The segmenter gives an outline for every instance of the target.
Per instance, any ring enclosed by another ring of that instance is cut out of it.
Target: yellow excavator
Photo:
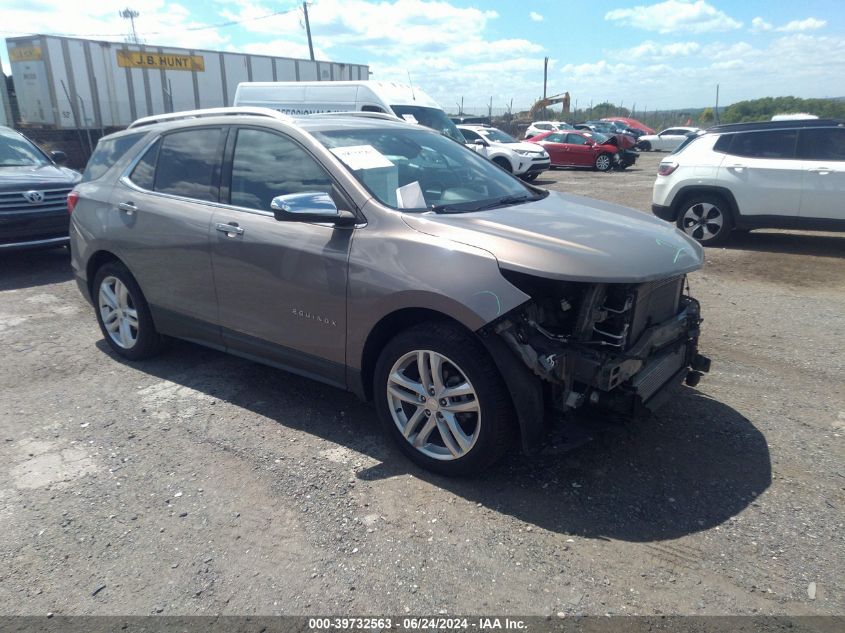
[[[541,99],[534,103],[530,110],[530,114],[532,118],[539,112],[552,105],[560,103],[563,104],[563,114],[568,114],[570,110],[570,96],[568,92],[567,92]]]

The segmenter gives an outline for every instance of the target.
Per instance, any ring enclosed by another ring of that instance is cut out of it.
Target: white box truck
[[[243,82],[238,84],[233,105],[244,106],[267,107],[293,116],[332,112],[366,111],[389,114],[413,123],[418,123],[442,133],[461,143],[465,141],[461,133],[436,102],[419,88],[399,83],[376,81],[319,81],[315,82]]]

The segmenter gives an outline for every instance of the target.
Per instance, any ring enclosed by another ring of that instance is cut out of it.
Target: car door
[[[806,128],[799,131],[798,156],[802,161],[803,181],[800,216],[808,218],[812,218],[845,220],[845,128]]]
[[[345,387],[346,294],[348,255],[354,230],[323,224],[276,220],[270,206],[273,197],[293,193],[330,192],[341,208],[351,209],[334,184],[328,172],[300,145],[287,135],[265,128],[241,127],[232,131],[223,172],[222,206],[214,215],[211,228],[212,258],[223,340],[228,350],[250,357],[259,358],[295,372]]]
[[[718,180],[731,191],[743,216],[775,215],[782,216],[798,216],[800,211],[804,174],[802,161],[795,156],[797,131],[793,129],[744,132],[735,134],[718,171]]]
[[[535,140],[531,141],[543,147],[549,155],[551,164],[556,166],[563,165],[569,165],[567,148],[564,143],[566,135],[559,133],[553,133],[539,140]]]
[[[225,131],[222,127],[194,127],[165,134],[153,142],[114,187],[111,200],[114,211],[109,215],[107,233],[109,241],[135,277],[152,309],[158,327],[169,334],[219,344],[219,332],[217,326],[217,301],[213,286],[211,256],[209,249],[209,229],[218,199]]]
[[[566,136],[566,143],[570,165],[579,166],[592,166],[595,159],[595,154],[592,143],[586,136],[576,133],[568,133]]]
[[[685,138],[685,131],[672,128],[663,131],[658,136],[655,149],[658,149],[662,151],[674,151],[677,147]]]
[[[487,143],[479,134],[474,131],[462,128],[459,128],[466,141],[466,145],[475,152],[487,157],[488,156]]]

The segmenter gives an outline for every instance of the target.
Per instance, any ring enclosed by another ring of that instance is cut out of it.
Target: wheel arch
[[[366,401],[373,401],[373,381],[376,363],[381,352],[390,339],[400,332],[416,325],[429,322],[445,322],[456,325],[470,335],[475,333],[458,319],[443,312],[429,308],[413,307],[406,307],[394,311],[382,317],[371,329],[364,344],[361,356],[360,375],[359,381],[350,382],[354,391]]]
[[[91,255],[86,263],[86,282],[89,294],[93,299],[95,296],[93,286],[94,278],[98,270],[107,263],[116,262],[126,265],[117,255],[107,250],[99,250]]]
[[[506,156],[502,154],[492,157],[490,160],[505,169],[511,173],[513,173],[513,164],[511,160]]]
[[[713,194],[720,196],[727,202],[729,211],[734,227],[743,228],[741,218],[735,198],[732,192],[727,188],[714,185],[692,185],[681,188],[675,196],[672,206],[672,221],[677,221],[678,215],[686,201],[693,197],[698,195]]]

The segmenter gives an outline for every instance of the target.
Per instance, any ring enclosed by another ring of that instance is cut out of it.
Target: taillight
[[[78,192],[74,190],[69,193],[67,197],[67,203],[68,213],[72,214],[79,200],[79,196]]]
[[[679,166],[677,162],[673,161],[669,161],[665,162],[661,162],[658,167],[658,175],[663,176],[667,176],[673,173]]]

